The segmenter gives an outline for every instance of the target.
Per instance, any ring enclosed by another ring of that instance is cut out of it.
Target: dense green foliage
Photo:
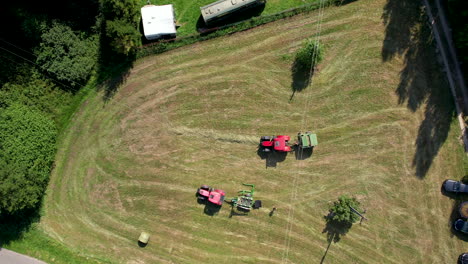
[[[139,4],[137,0],[101,0],[102,10],[105,20],[105,27],[106,37],[110,40],[110,45],[115,52],[126,55],[133,53],[140,44],[141,36],[137,29],[140,16],[139,13]]]
[[[359,210],[360,203],[354,198],[350,198],[345,195],[343,195],[338,198],[338,201],[335,201],[333,205],[330,207],[330,211],[331,215],[330,220],[339,223],[353,223],[360,219],[360,218],[357,214],[352,212],[350,208],[351,207],[359,211],[360,209]]]
[[[322,61],[323,57],[323,51],[322,47],[319,42],[313,39],[306,39],[308,40],[304,41],[302,47],[297,51],[295,61],[298,64],[303,67],[312,68],[314,68],[318,63]]]
[[[4,108],[17,103],[27,106],[32,109],[38,111],[52,119],[57,120],[63,111],[64,106],[68,105],[71,98],[71,94],[62,90],[49,80],[43,79],[38,71],[33,69],[29,72],[23,74],[26,76],[17,75],[15,80],[4,85],[0,90],[0,106]]]
[[[69,27],[65,25],[57,23],[53,23],[52,27],[46,32],[42,34],[40,46],[37,52],[37,63],[41,65],[41,69],[53,74],[60,80],[75,86],[85,82],[89,77],[96,62],[97,52],[97,39],[94,35],[89,38],[85,38],[84,34],[78,35]]]
[[[51,166],[53,162],[55,150],[55,140],[57,132],[56,126],[51,119],[37,111],[20,104],[12,104],[12,105],[0,111],[0,147],[0,184],[0,212],[14,213],[21,210],[35,207],[41,199],[47,185]]]

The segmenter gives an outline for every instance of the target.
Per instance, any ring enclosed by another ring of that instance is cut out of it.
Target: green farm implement
[[[243,183],[244,186],[250,186],[252,190],[243,190],[238,192],[238,197],[230,199],[229,198],[226,202],[232,203],[231,204],[233,208],[235,208],[234,207],[243,212],[249,212],[252,208],[257,209],[261,207],[261,201],[259,200],[254,200],[254,196],[255,186],[254,184],[247,184]]]
[[[312,148],[318,145],[317,135],[310,132],[304,132],[306,133],[299,132],[297,138],[297,142],[296,144],[302,149]]]

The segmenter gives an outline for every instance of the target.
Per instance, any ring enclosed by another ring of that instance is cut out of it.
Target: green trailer
[[[304,133],[300,132],[298,134],[298,139],[297,143],[300,148],[303,149],[312,148],[318,145],[317,135],[309,131]]]

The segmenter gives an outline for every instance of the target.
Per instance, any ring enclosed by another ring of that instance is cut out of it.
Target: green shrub
[[[329,219],[330,221],[334,221],[338,223],[351,224],[355,222],[361,218],[349,208],[352,207],[359,211],[360,203],[354,198],[350,198],[344,195],[339,197],[338,201],[335,201],[333,205],[330,208],[330,213],[331,217]]]
[[[97,61],[97,38],[92,37],[88,38],[78,35],[69,27],[55,22],[52,27],[46,32],[42,34],[40,47],[37,51],[37,62],[43,70],[53,74],[60,80],[68,83],[74,86],[86,82],[92,71]]]
[[[55,140],[57,133],[56,126],[52,120],[38,111],[29,109],[28,107],[20,104],[13,104],[5,109],[0,109],[0,150],[0,213],[8,213],[13,214],[22,210],[36,207],[42,198],[48,182],[50,170],[53,163],[55,151]]]
[[[0,107],[5,108],[13,104],[17,103],[28,106],[32,109],[40,111],[55,120],[59,118],[65,108],[70,103],[73,93],[64,91],[55,85],[49,80],[45,80],[37,70],[32,69],[25,73],[18,74],[11,82],[4,84],[0,90]]]
[[[321,62],[323,58],[323,52],[321,44],[317,41],[312,39],[308,39],[303,42],[303,44],[301,48],[300,48],[296,54],[295,63],[304,68],[314,68],[317,64]]]

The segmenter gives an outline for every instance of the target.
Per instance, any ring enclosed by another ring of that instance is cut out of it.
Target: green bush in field
[[[297,51],[295,59],[295,63],[299,66],[305,68],[314,68],[317,64],[321,62],[323,58],[323,50],[321,45],[319,42],[312,39],[308,39],[303,42],[303,43],[301,48]]]
[[[53,163],[56,146],[55,142],[57,131],[55,124],[50,118],[38,111],[30,109],[26,106],[19,104],[14,104],[4,109],[0,109],[0,150],[0,214],[6,213],[13,214],[22,210],[36,207],[41,200],[47,186],[50,171]]]
[[[360,204],[355,198],[351,198],[344,195],[342,195],[334,203],[330,208],[330,216],[329,221],[335,221],[336,223],[351,224],[355,222],[361,218],[355,213],[351,211],[350,206],[359,211]]]

